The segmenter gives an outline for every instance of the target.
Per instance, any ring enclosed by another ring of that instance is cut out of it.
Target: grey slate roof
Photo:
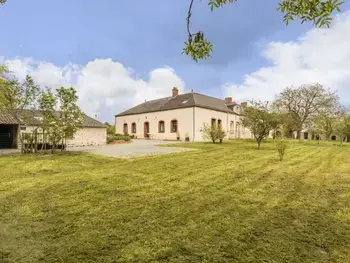
[[[223,100],[205,95],[191,92],[192,93],[181,94],[175,97],[169,97],[148,101],[147,101],[119,114],[115,115],[116,117],[121,116],[131,115],[145,113],[168,110],[184,108],[191,107],[195,107],[193,106],[209,109],[224,112],[228,112],[233,113],[235,112],[225,104],[225,100]]]
[[[22,118],[21,118],[23,122],[22,124],[30,126],[31,125],[35,126],[39,124],[40,124],[40,120],[36,119],[36,117],[41,117],[41,114],[39,110],[35,110],[25,109],[22,113]],[[9,110],[1,110],[0,108],[0,124],[19,124],[19,122]],[[84,120],[82,126],[82,127],[91,128],[106,128],[106,126],[102,123],[84,114]],[[59,114],[58,111],[57,114]]]

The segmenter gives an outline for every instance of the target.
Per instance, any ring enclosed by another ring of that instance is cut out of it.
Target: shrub
[[[110,143],[114,141],[114,135],[107,135],[107,143]]]
[[[115,126],[109,125],[107,127],[107,134],[109,135],[113,135],[115,132]]]
[[[107,135],[107,142],[110,143],[114,141],[121,140],[126,141],[130,141],[131,139],[132,138],[128,135],[114,134],[116,135]]]
[[[223,139],[225,138],[226,134],[220,125],[219,127],[218,125],[216,133],[218,134],[216,135],[218,140],[219,140],[219,143],[222,143]]]
[[[276,140],[276,148],[278,152],[280,160],[281,162],[283,159],[285,154],[286,148],[287,150],[288,145],[286,141],[282,139],[278,140]]]
[[[201,129],[203,139],[210,140],[215,144],[217,142],[222,143],[223,140],[226,135],[226,134],[220,125],[216,126],[217,125],[211,125],[204,123],[202,128]]]

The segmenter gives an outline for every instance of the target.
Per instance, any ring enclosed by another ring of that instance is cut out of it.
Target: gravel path
[[[68,151],[81,151],[113,157],[124,158],[128,158],[145,156],[152,155],[167,154],[179,152],[189,151],[194,149],[171,147],[158,147],[157,145],[163,144],[167,144],[178,143],[171,141],[172,142],[167,141],[147,140],[133,140],[131,143],[103,145],[104,146],[85,147],[69,148]]]

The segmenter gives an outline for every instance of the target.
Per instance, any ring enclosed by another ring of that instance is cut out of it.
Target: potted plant
[[[185,136],[185,141],[188,142],[190,141],[190,138],[188,133],[186,133]]]
[[[177,131],[177,140],[180,140],[180,133],[181,132]]]

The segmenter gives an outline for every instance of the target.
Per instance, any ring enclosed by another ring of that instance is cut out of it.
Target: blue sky
[[[135,0],[131,1],[109,0],[92,1],[74,0],[49,1],[45,0],[9,0],[6,4],[0,7],[0,21],[3,41],[0,41],[0,57],[8,61],[17,59],[22,60],[30,58],[35,61],[33,66],[30,62],[28,67],[37,67],[39,62],[47,62],[61,69],[72,64],[84,67],[90,62],[96,60],[110,59],[131,70],[130,76],[134,79],[141,79],[149,82],[150,71],[161,68],[171,68],[173,72],[184,84],[184,90],[194,89],[196,91],[219,97],[227,96],[227,90],[221,86],[235,85],[233,90],[237,93],[237,85],[243,85],[247,75],[273,63],[261,55],[269,44],[275,42],[287,43],[297,41],[299,37],[311,30],[312,24],[301,25],[297,21],[286,27],[282,21],[282,15],[276,11],[279,2],[275,0],[262,1],[250,0],[242,0],[210,13],[206,0],[195,2],[193,13],[193,29],[203,29],[214,46],[214,53],[210,59],[197,63],[182,54],[183,43],[186,39],[186,23],[185,19],[189,1],[159,0]],[[104,118],[110,120],[108,114],[112,115],[126,107],[132,106],[133,102],[119,106],[110,101],[107,106],[101,101],[98,111]],[[350,5],[346,3],[342,10],[347,10]],[[168,82],[164,82],[165,87],[172,84]]]

